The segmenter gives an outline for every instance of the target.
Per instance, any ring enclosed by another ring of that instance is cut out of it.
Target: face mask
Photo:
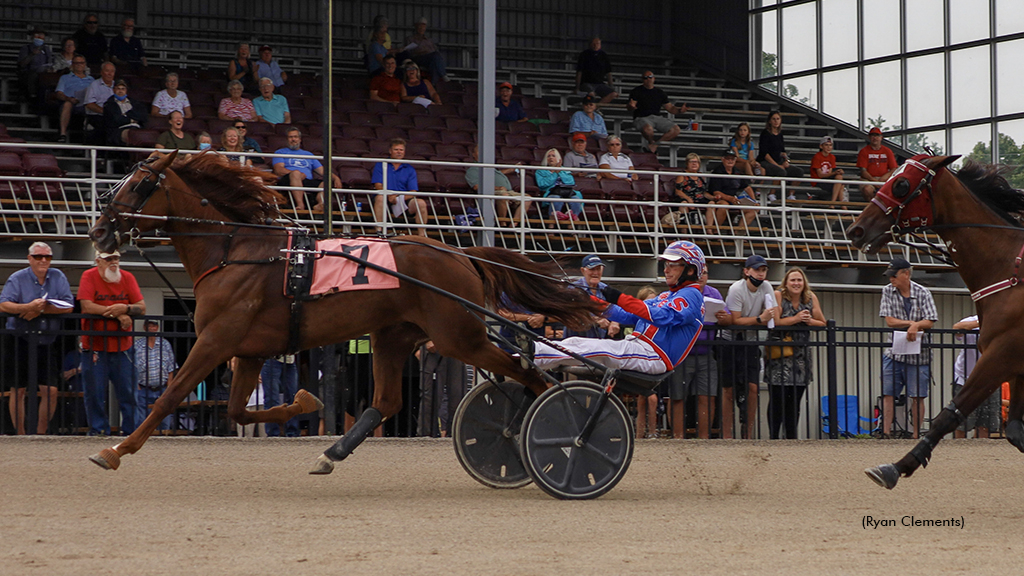
[[[133,35],[133,30],[123,30],[122,32],[122,36],[127,39],[127,38],[131,38]]]
[[[33,44],[35,47],[39,47],[43,46],[44,42],[44,39],[38,38],[34,38],[33,40]]]
[[[751,276],[747,276],[747,280],[756,288],[760,286],[764,281],[764,279],[755,279],[755,278]]]
[[[114,98],[119,101],[124,101],[127,97],[127,95],[123,95],[121,96],[114,94]]]
[[[212,144],[204,142],[199,144],[199,149],[201,150],[205,150],[210,148]]]

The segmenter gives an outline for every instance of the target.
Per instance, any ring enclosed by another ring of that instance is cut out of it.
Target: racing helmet
[[[706,268],[705,256],[699,247],[693,243],[685,240],[680,240],[670,244],[659,257],[661,259],[674,262],[682,260],[688,264],[693,265],[696,269],[696,277],[698,278],[705,272]]]

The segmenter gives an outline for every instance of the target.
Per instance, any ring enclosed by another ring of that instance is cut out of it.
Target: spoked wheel
[[[523,487],[531,482],[531,478],[523,466],[520,455],[518,438],[524,417],[530,404],[535,398],[533,393],[520,383],[507,380],[496,385],[490,382],[484,382],[476,386],[463,399],[456,410],[452,432],[456,455],[460,463],[469,475],[486,486],[503,489]]]
[[[520,442],[524,465],[532,478],[540,488],[550,495],[562,499],[589,499],[599,497],[615,486],[624,475],[630,464],[634,446],[633,424],[625,407],[615,395],[608,398],[588,439],[577,447],[577,441],[603,394],[603,388],[591,382],[576,381],[548,389],[533,404],[525,417]]]

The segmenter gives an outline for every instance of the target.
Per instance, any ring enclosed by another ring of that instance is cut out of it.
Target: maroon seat
[[[338,113],[361,112],[366,112],[366,103],[360,100],[334,99],[332,106],[334,111]]]
[[[552,136],[540,135],[536,137],[536,146],[546,150],[551,148],[555,148],[561,150],[565,149],[569,144],[566,137],[558,136]]]
[[[366,141],[361,139],[343,138],[338,138],[334,140],[334,154],[342,156],[361,156],[369,152],[369,148]]]
[[[417,142],[429,144],[439,144],[444,142],[439,134],[436,130],[412,128],[408,132],[408,137],[411,142]]]
[[[345,188],[357,188],[368,189],[372,188],[371,181],[371,172],[366,168],[362,166],[340,165],[335,170],[335,171]]]
[[[51,177],[56,177],[60,178],[65,176],[65,172],[58,164],[55,156],[48,154],[26,154],[22,156],[22,162],[26,176]]]
[[[419,129],[427,129],[442,130],[448,127],[446,121],[449,119],[433,116],[424,116],[413,116],[413,122],[414,126]],[[451,119],[452,120],[461,120],[459,119]]]
[[[535,135],[527,133],[510,133],[505,135],[505,144],[510,146],[534,148],[537,146]]]
[[[447,128],[452,131],[476,132],[476,123],[472,120],[464,118],[446,118],[445,121]]]
[[[547,110],[549,106],[547,102],[541,98],[531,97],[527,97],[523,96],[520,101],[524,110],[543,109]]]
[[[276,125],[263,122],[246,122],[246,132],[248,137],[263,136],[268,136],[276,133]]]
[[[378,126],[382,125],[380,118],[376,113],[364,112],[356,112],[354,111],[349,113],[349,123],[353,126]]]
[[[194,134],[198,134],[200,132],[206,131],[207,128],[205,120],[195,117],[188,119],[184,119],[182,127],[183,131]]]
[[[416,168],[418,190],[423,191],[434,192],[439,191],[439,185],[432,170],[428,167],[421,166]]]
[[[207,120],[207,128],[213,139],[215,144],[218,144],[220,135],[228,128],[233,127],[235,121],[231,120],[221,120],[218,118]],[[255,123],[246,123],[248,129],[250,125],[259,124],[254,122]]]
[[[320,122],[320,116],[318,111],[304,110],[293,110],[291,112],[291,119],[293,124],[304,124]]]
[[[275,151],[282,148],[287,148],[288,144],[287,136],[277,134],[273,134],[266,137],[269,151]]]
[[[453,131],[442,131],[441,136],[442,142],[446,144],[460,144],[469,145],[475,143],[475,132]]]
[[[513,122],[508,124],[508,131],[511,133],[522,133],[526,132],[539,133],[539,129],[536,124],[529,122]]]
[[[411,118],[395,113],[390,114],[382,114],[381,117],[382,125],[386,127],[397,127],[406,130],[416,127]]]
[[[444,104],[440,105],[432,105],[427,109],[427,113],[432,116],[443,117],[459,117],[461,116],[459,107],[452,104]]]
[[[0,153],[4,152],[18,155],[30,153],[30,149],[19,146],[13,146],[9,144],[22,144],[26,143],[26,140],[21,138],[8,136],[0,136],[0,143],[8,144],[0,148]]]
[[[606,198],[606,193],[602,187],[600,182],[596,178],[580,177],[574,177],[575,183],[574,188],[581,192],[593,192],[597,197]]]
[[[408,136],[405,129],[398,127],[381,126],[375,129],[376,135],[377,138],[383,140],[401,139],[406,140]]]
[[[527,164],[534,164],[535,162],[533,152],[529,149],[514,147],[504,146],[500,148],[500,155],[501,163],[510,164],[514,164],[520,162]]]
[[[357,138],[369,141],[370,140],[376,139],[376,134],[374,128],[369,126],[347,125],[342,127],[342,135],[346,138]]]
[[[436,155],[435,146],[431,143],[415,140],[413,140],[407,143],[406,150],[407,154],[413,154],[428,158]]]
[[[580,191],[584,200],[583,207],[584,218],[590,221],[594,221],[603,222],[609,218],[610,210],[610,205],[606,203],[601,203],[589,202],[586,200],[608,200],[607,194],[601,189],[599,185],[595,188],[590,188],[580,185],[587,181],[598,183],[592,179],[586,178],[576,178],[577,185],[576,189]]]
[[[438,171],[436,175],[438,185],[445,191],[453,193],[465,194],[474,192],[468,184],[466,180],[464,171],[461,172],[453,170]]]
[[[601,188],[610,195],[622,191],[627,191],[631,194],[633,194],[633,189],[632,182],[629,180],[602,179],[600,182]]]
[[[548,110],[548,119],[553,123],[563,123],[568,124],[570,121],[574,113],[573,111],[552,110]]]
[[[17,154],[4,151],[0,151],[0,176],[22,176],[24,172],[21,157]]]
[[[390,102],[383,102],[371,100],[366,102],[366,110],[368,112],[380,115],[385,114],[391,114],[395,113],[395,104]]]
[[[0,174],[0,198],[14,198],[23,197],[27,192],[26,186],[24,181],[14,181],[4,179],[2,174]]]
[[[553,124],[541,124],[539,127],[540,133],[544,135],[556,135],[566,137],[569,135],[567,123],[559,123]]]
[[[471,119],[475,120],[478,116],[477,112],[478,108],[476,104],[465,104],[457,109],[459,112],[458,117],[466,119]]]
[[[410,102],[401,102],[396,107],[395,112],[400,115],[405,117],[412,118],[419,116],[426,116],[427,112],[427,108],[423,107],[422,105]]]
[[[55,202],[61,202],[66,198],[62,183],[58,182],[37,181],[26,183],[27,194],[32,198],[38,200],[51,200]]]
[[[374,157],[380,157],[387,158],[390,154],[390,143],[387,141],[377,139],[369,140],[369,154]]]
[[[465,145],[459,144],[440,144],[435,146],[436,153],[440,156],[444,156],[459,157],[463,158],[468,156],[468,152]]]
[[[338,94],[341,99],[353,101],[366,101],[369,97],[369,91],[368,86],[364,88],[349,85],[343,88],[338,88]]]
[[[194,90],[187,95],[194,114],[196,107],[217,107],[221,99],[227,95],[217,97],[212,93],[208,91],[202,91]]]
[[[640,218],[639,208],[635,202],[639,199],[636,193],[630,187],[627,189],[618,189],[608,193],[609,198],[614,201],[623,202],[611,204],[611,212],[613,217],[618,221],[638,222]],[[606,180],[602,180],[602,187],[604,187]],[[628,185],[628,181],[618,181]],[[632,202],[630,205],[624,202]]]

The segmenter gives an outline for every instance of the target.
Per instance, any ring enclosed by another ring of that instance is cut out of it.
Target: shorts
[[[748,383],[758,383],[760,379],[760,347],[753,345],[746,346],[742,345],[735,346],[723,346],[721,350],[723,369],[721,384],[722,388],[731,388],[737,384],[745,389]]]
[[[831,182],[819,182],[814,184],[815,190],[809,190],[808,195],[815,200],[831,200],[832,196],[833,188],[835,185],[835,181]]]
[[[634,128],[638,130],[642,131],[645,126],[652,126],[656,131],[664,133],[668,132],[676,127],[676,123],[669,119],[659,115],[651,115],[649,116],[634,118]]]
[[[322,187],[322,180],[318,179],[304,179],[301,186],[305,188],[318,188]],[[288,175],[284,175],[278,179],[277,184],[279,186],[290,186],[290,180]]]
[[[495,195],[508,197],[508,201],[518,205],[519,205],[524,197],[526,201],[529,201],[531,197],[528,195],[525,196],[521,195],[519,191],[513,190],[501,189],[495,188]]]
[[[882,370],[882,384],[883,396],[899,396],[906,387],[908,397],[915,398],[928,398],[930,383],[930,364],[917,365],[896,361],[890,357],[884,355]]]
[[[581,95],[585,95],[591,92],[602,98],[616,91],[606,83],[580,83],[580,91]]]
[[[9,374],[13,374],[13,378],[4,381],[11,383],[7,388],[27,388],[29,380],[29,346],[27,341],[15,336],[5,337],[4,354],[3,369]],[[36,375],[36,383],[39,385],[58,386],[60,367],[59,362],[61,355],[58,347],[56,343],[48,345],[39,345],[37,349]]]
[[[1002,400],[1002,389],[998,389],[980,404],[967,418],[964,423],[959,428],[963,430],[968,431],[977,427],[984,427],[991,431],[998,431],[1001,425],[1002,411],[1001,398]],[[953,392],[954,398],[964,386],[957,384],[953,384]]]
[[[697,355],[690,354],[674,371],[669,380],[669,393],[670,399],[675,401],[684,400],[691,395],[704,396],[716,396],[718,392],[718,363],[711,354]]]

